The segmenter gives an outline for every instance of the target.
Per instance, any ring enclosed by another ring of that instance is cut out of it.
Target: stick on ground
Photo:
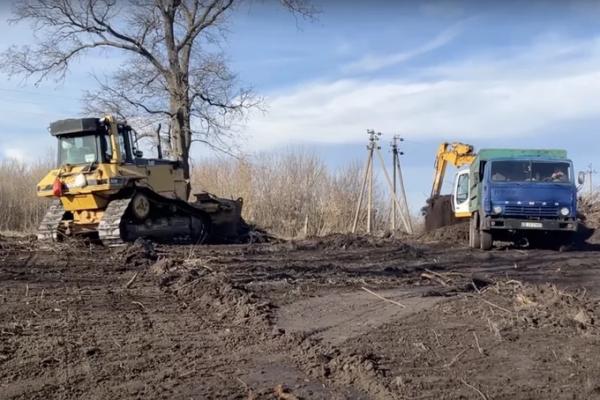
[[[127,283],[125,286],[126,289],[130,288],[132,286],[136,279],[138,275],[138,273],[137,271]]]
[[[479,340],[477,336],[476,332],[473,332],[473,337],[474,335],[476,345],[478,350],[481,355],[484,355],[484,352],[480,345]]]
[[[401,303],[397,302],[393,300],[388,299],[364,287],[361,287],[361,289],[374,296],[386,302],[397,305],[403,308],[407,308],[407,306]]]
[[[465,385],[471,389],[475,391],[480,395],[483,400],[488,400],[488,398],[485,394],[475,387],[466,382],[464,379],[459,380]]]

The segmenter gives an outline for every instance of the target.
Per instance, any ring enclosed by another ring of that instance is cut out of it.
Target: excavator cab
[[[457,218],[465,218],[470,217],[471,213],[469,208],[470,204],[471,191],[470,178],[470,169],[460,171],[456,174],[452,199],[453,209],[454,213]]]
[[[187,202],[189,182],[184,179],[183,170],[179,162],[167,160],[142,158],[143,154],[137,147],[136,134],[130,126],[110,116],[102,118],[85,118],[56,121],[50,125],[50,133],[58,139],[58,166],[44,177],[37,186],[38,196],[54,199],[38,230],[38,240],[58,240],[65,236],[83,235],[97,237],[104,243],[109,245],[132,241],[140,237],[157,241],[195,243],[203,243],[210,240],[224,242],[238,240],[241,230],[246,226],[241,217],[242,200],[224,199],[205,193],[192,203]]]

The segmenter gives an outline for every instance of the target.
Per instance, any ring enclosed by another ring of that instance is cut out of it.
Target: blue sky
[[[598,161],[600,100],[600,2],[584,1],[471,1],[371,1],[367,2],[327,1],[315,3],[323,10],[316,22],[297,20],[275,3],[264,1],[241,6],[230,23],[229,41],[225,48],[233,69],[244,83],[252,86],[266,99],[267,113],[253,113],[243,131],[245,136],[243,147],[250,151],[261,151],[293,146],[312,147],[333,167],[365,156],[366,129],[371,128],[383,132],[382,148],[387,151],[389,139],[396,133],[405,137],[403,162],[412,209],[419,209],[430,189],[433,155],[440,141],[464,141],[481,147],[554,147],[567,149],[579,170]],[[90,86],[90,72],[111,72],[122,60],[116,55],[93,54],[90,62],[76,63],[64,83],[46,82],[36,89],[31,82],[3,79],[0,85],[0,106],[4,111],[0,123],[0,157],[12,156],[34,160],[54,146],[46,131],[49,121],[79,114],[81,91]],[[0,6],[0,49],[14,42],[26,43],[32,40],[28,26],[7,26],[8,8],[3,2]]]

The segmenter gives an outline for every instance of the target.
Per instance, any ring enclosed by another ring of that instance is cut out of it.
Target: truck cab
[[[525,242],[535,246],[544,245],[560,246],[571,242],[573,233],[577,231],[577,190],[573,165],[565,150],[539,150],[489,149],[480,151],[470,168],[458,172],[455,182],[453,201],[456,215],[470,216],[470,247],[491,250],[494,241]]]

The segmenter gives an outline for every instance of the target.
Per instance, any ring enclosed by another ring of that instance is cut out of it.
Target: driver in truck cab
[[[554,170],[553,174],[551,176],[551,180],[554,182],[564,182],[568,181],[567,175],[560,167],[556,167]]]

